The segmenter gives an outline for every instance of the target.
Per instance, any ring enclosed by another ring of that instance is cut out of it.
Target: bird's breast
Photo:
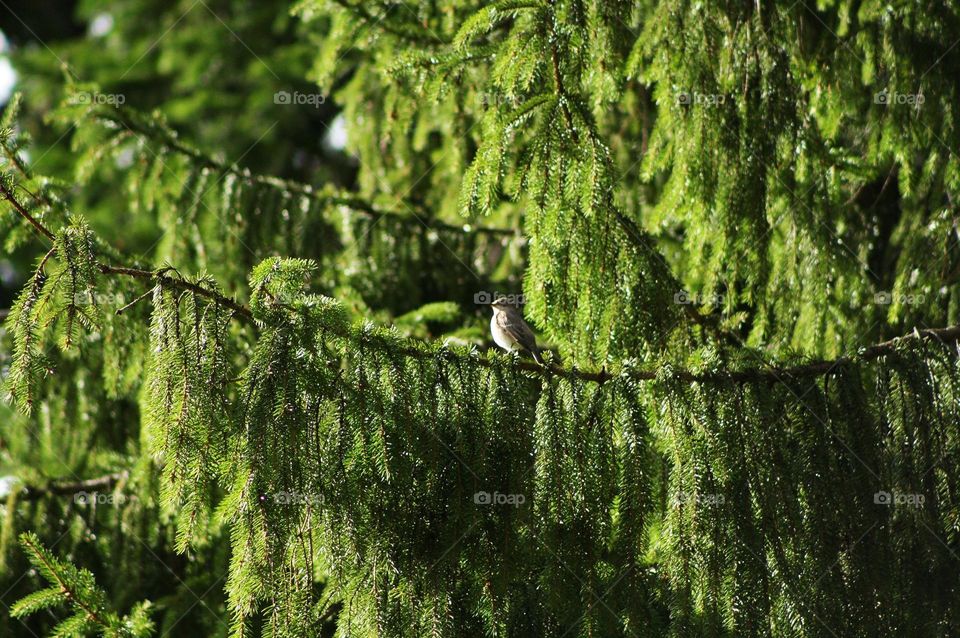
[[[508,351],[513,349],[516,342],[507,331],[502,328],[497,321],[498,317],[495,312],[491,319],[490,325],[493,338],[496,344],[500,347]]]

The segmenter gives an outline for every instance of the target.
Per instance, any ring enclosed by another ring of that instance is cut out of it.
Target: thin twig
[[[6,186],[0,181],[0,191],[5,199],[13,206],[15,210],[35,228],[39,232],[52,242],[54,242],[55,238],[54,234],[29,213]]]

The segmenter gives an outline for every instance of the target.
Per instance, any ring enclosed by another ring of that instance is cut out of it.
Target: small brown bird
[[[545,365],[536,342],[535,336],[516,306],[504,297],[499,297],[491,305],[493,312],[490,325],[493,338],[496,344],[509,352],[520,350],[527,350],[539,364]]]

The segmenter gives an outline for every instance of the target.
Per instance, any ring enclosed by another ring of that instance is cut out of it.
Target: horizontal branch
[[[848,364],[873,361],[895,352],[898,345],[905,341],[929,339],[947,343],[960,342],[960,324],[950,327],[920,330],[866,347],[854,356],[845,356],[830,360],[819,360],[791,366],[777,366],[755,367],[736,370],[702,373],[679,369],[672,374],[673,378],[688,382],[776,382],[814,376],[825,376]],[[545,375],[553,374],[602,384],[620,376],[606,371],[587,371],[574,368],[565,368],[554,365],[547,369],[531,361],[518,361],[515,367]],[[655,380],[658,376],[658,371],[654,370],[628,371],[627,376],[634,380]],[[477,359],[478,363],[485,366],[492,365],[489,360]]]
[[[175,152],[188,157],[200,164],[218,171],[226,172],[248,181],[299,194],[318,202],[341,206],[376,220],[385,219],[412,226],[461,234],[481,234],[503,237],[522,237],[517,229],[464,224],[459,225],[432,219],[429,213],[421,210],[419,216],[414,210],[413,215],[382,208],[359,196],[345,191],[330,191],[319,189],[311,185],[274,176],[252,173],[234,164],[229,164],[208,155],[182,142],[172,132],[149,127],[123,115],[119,107],[114,107],[110,111],[97,113],[98,118],[123,126],[134,133],[148,138]]]
[[[154,271],[121,266],[101,265],[99,267],[100,272],[107,275],[116,275],[155,281],[161,285],[176,289],[189,291],[212,301],[231,310],[237,315],[252,323],[254,318],[250,310],[245,306],[230,297],[221,294],[215,291],[186,280],[169,276],[165,273],[168,269]]]
[[[124,276],[155,281],[160,284],[171,288],[189,291],[209,299],[229,309],[246,320],[253,321],[253,316],[249,309],[234,300],[219,293],[183,279],[172,277],[166,274],[170,269],[163,269],[156,271],[147,270],[123,266],[114,266],[97,263],[97,267],[102,274]],[[55,242],[55,234],[30,215],[5,184],[0,183],[0,194],[13,206],[14,210],[28,221],[43,235]],[[56,253],[55,249],[51,249],[47,254],[44,261]]]
[[[960,342],[960,325],[950,327],[920,330],[863,348],[854,356],[845,356],[830,360],[821,360],[790,366],[775,366],[771,365],[736,370],[700,373],[679,369],[674,372],[672,378],[688,382],[775,382],[813,376],[826,375],[845,365],[860,361],[871,361],[893,353],[901,342],[913,339],[934,339],[945,343]],[[253,321],[253,315],[247,307],[219,293],[186,281],[135,269],[111,268],[108,274],[122,274],[145,278],[150,277],[164,277],[163,283],[191,291],[203,296],[230,309],[246,320]],[[512,365],[517,369],[533,373],[543,377],[558,376],[602,384],[619,376],[606,370],[594,371],[551,364],[544,366],[528,360],[518,360]],[[400,349],[403,355],[414,358],[433,358],[439,354],[427,349],[429,342],[407,337],[409,345]],[[438,355],[450,359],[464,359],[482,367],[493,368],[497,361],[486,357],[459,354],[447,349]],[[632,370],[625,373],[629,378],[640,381],[657,379],[657,370]],[[334,333],[343,338],[351,339],[356,337],[347,331]]]
[[[118,483],[129,477],[129,471],[121,471],[90,479],[73,481],[54,481],[48,484],[40,486],[25,486],[19,489],[19,500],[37,500],[45,496],[52,495],[69,496],[77,493],[111,489]]]
[[[935,339],[945,343],[960,341],[960,325],[942,328],[915,330],[909,334],[865,347],[854,355],[790,366],[767,365],[736,370],[700,373],[679,369],[672,374],[673,378],[689,382],[771,382],[804,377],[826,375],[843,366],[858,361],[871,361],[893,353],[901,342],[912,339]],[[169,269],[154,271],[128,267],[98,264],[101,274],[123,276],[154,281],[161,285],[192,292],[228,309],[245,321],[255,323],[254,315],[248,307],[221,293],[192,282],[165,274]],[[566,368],[553,363],[543,366],[529,360],[518,360],[513,363],[515,368],[545,377],[558,376],[602,384],[621,375],[604,370],[592,371],[572,367]],[[428,350],[429,342],[407,337],[409,345],[400,349],[403,355],[415,358],[430,358],[438,356],[436,352]],[[448,349],[438,355],[446,358],[467,360],[483,367],[495,367],[495,359],[471,355],[461,355]],[[624,373],[631,379],[641,381],[659,378],[656,370],[632,370]],[[20,214],[30,219],[7,187],[0,182],[0,191]],[[34,219],[37,228],[46,236],[52,238],[54,234]],[[335,334],[343,338],[352,339],[357,337],[346,330]]]
[[[868,346],[854,356],[845,356],[830,360],[820,360],[792,366],[775,366],[771,365],[727,371],[700,373],[679,369],[672,374],[673,378],[689,382],[772,382],[805,377],[826,375],[843,366],[858,361],[871,361],[893,353],[901,342],[912,339],[935,339],[945,343],[960,341],[960,325],[943,328],[918,330],[906,335]],[[518,359],[512,364],[515,368],[545,377],[558,376],[602,384],[621,375],[604,370],[593,371],[561,366],[553,363],[543,366],[532,361]],[[254,316],[247,307],[219,293],[182,280],[167,278],[166,283],[193,291],[232,310],[244,319],[252,321]],[[433,358],[439,354],[427,349],[429,342],[407,337],[409,345],[399,349],[403,355],[414,358]],[[482,367],[493,368],[496,360],[487,357],[458,354],[450,350],[446,350],[438,355],[450,359],[467,360]],[[625,373],[629,378],[640,381],[657,379],[657,370],[632,370]],[[153,276],[150,271],[114,268],[112,272],[142,277]],[[349,340],[356,337],[348,331],[333,332],[338,336]]]

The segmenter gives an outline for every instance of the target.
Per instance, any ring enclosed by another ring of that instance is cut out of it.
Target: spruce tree
[[[0,523],[0,634],[14,636],[196,636],[301,638],[315,636],[942,637],[960,636],[960,230],[955,199],[960,195],[960,8],[951,2],[606,0],[260,1],[54,2],[56,20],[20,3],[5,6],[2,26],[19,80],[0,120],[0,202],[6,316],[0,346],[6,405],[0,407],[0,459],[6,503]],[[517,294],[545,352],[545,365],[492,347],[488,304],[498,294]],[[344,126],[345,149],[330,139]]]

